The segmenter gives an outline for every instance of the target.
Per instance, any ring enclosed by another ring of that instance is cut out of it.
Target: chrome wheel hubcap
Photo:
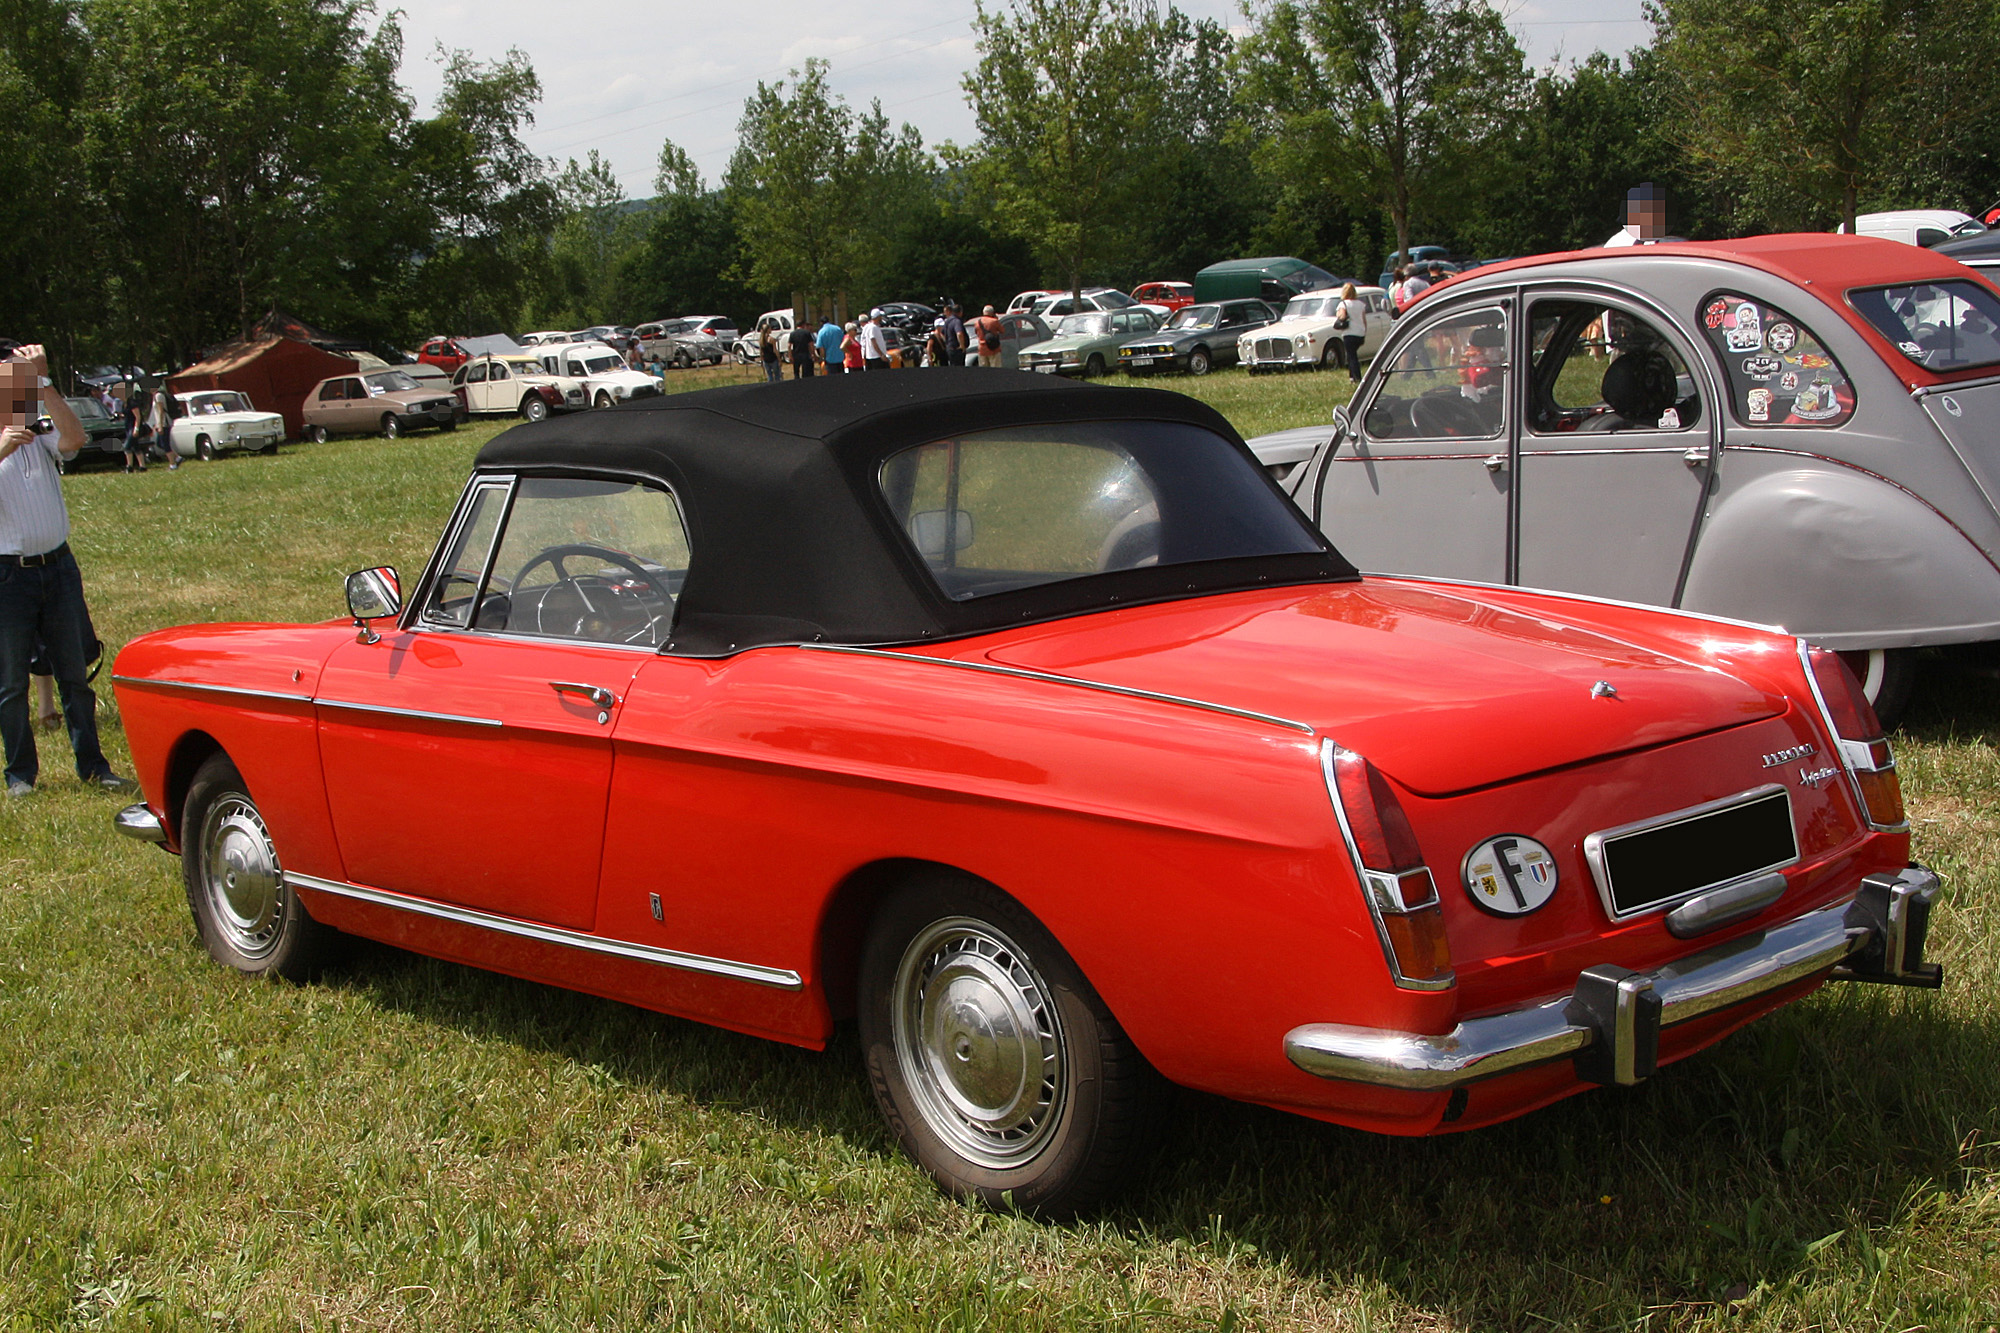
[[[1063,1038],[1053,999],[1043,979],[1014,943],[991,925],[969,918],[949,918],[928,925],[907,948],[898,969],[892,1015],[894,1043],[903,1078],[926,1125],[960,1155],[988,1167],[1009,1168],[1030,1161],[1051,1140],[1064,1103]]]
[[[282,871],[264,825],[254,806],[242,795],[230,794],[217,801],[207,813],[201,835],[202,881],[215,924],[231,947],[246,956],[259,957],[272,949],[283,921]]]

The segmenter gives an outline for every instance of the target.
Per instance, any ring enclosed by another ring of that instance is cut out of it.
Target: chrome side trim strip
[[[284,871],[286,882],[305,888],[521,938],[683,970],[709,974],[785,990],[802,990],[803,980],[797,972],[621,941],[341,881],[329,880],[293,871]]]
[[[200,692],[217,693],[246,697],[274,699],[295,702],[310,702],[312,697],[306,694],[253,689],[231,686],[156,678],[133,677],[113,674],[112,681],[116,683],[144,686],[159,686]]]
[[[424,720],[497,728],[506,725],[499,719],[442,713],[430,711],[344,701],[318,697],[311,701],[323,707],[396,716]]]
[[[885,658],[905,662],[922,663],[1076,687],[1123,696],[1173,704],[1288,728],[1310,736],[1315,734],[1315,729],[1306,723],[1202,700],[1098,682],[1046,672],[911,653],[829,644],[803,643],[796,646],[805,649]]]
[[[1482,1079],[1560,1059],[1610,1038],[1572,1016],[1573,996],[1563,996],[1539,1005],[1462,1021],[1448,1034],[1430,1035],[1337,1024],[1308,1024],[1292,1029],[1283,1039],[1284,1052],[1295,1066],[1317,1076],[1416,1091],[1446,1091]],[[1847,924],[1850,901],[1845,900],[1685,958],[1644,975],[1661,1002],[1660,1026],[1673,1026],[1752,999],[1828,971],[1869,945],[1875,932]]]

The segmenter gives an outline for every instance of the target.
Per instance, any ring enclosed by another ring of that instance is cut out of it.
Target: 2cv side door
[[[671,571],[685,568],[683,531],[672,497],[637,483],[594,477],[476,478],[428,580],[400,626],[376,640],[345,643],[328,658],[316,696],[328,804],[348,877],[356,884],[501,915],[587,931],[593,924],[612,761],[611,732],[634,675],[655,650],[672,613]]]
[[[1508,293],[1431,314],[1395,340],[1364,383],[1345,432],[1321,451],[1318,467],[1303,478],[1302,507],[1354,563],[1364,571],[1390,571],[1501,583],[1510,581],[1509,532],[1513,471],[1508,425],[1512,395],[1509,349],[1515,302]]]
[[[1719,455],[1719,415],[1706,361],[1667,313],[1629,294],[1569,286],[1526,289],[1523,328],[1526,370],[1519,399],[1513,583],[1656,605],[1676,605]]]

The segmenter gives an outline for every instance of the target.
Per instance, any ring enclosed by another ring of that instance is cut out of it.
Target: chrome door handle
[[[608,709],[618,701],[613,692],[602,687],[582,683],[550,681],[551,688],[559,694],[573,694],[582,696],[599,709]]]
[[[1484,465],[1489,471],[1496,472],[1503,469],[1507,463],[1504,455],[1494,454],[1485,458]]]
[[[1706,465],[1710,460],[1710,455],[1708,450],[1704,448],[1689,448],[1682,455],[1683,462],[1691,468]]]

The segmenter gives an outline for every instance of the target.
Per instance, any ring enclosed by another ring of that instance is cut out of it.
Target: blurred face
[[[32,366],[25,362],[7,361],[0,364],[0,426],[27,426],[33,418],[40,396],[39,377]]]

